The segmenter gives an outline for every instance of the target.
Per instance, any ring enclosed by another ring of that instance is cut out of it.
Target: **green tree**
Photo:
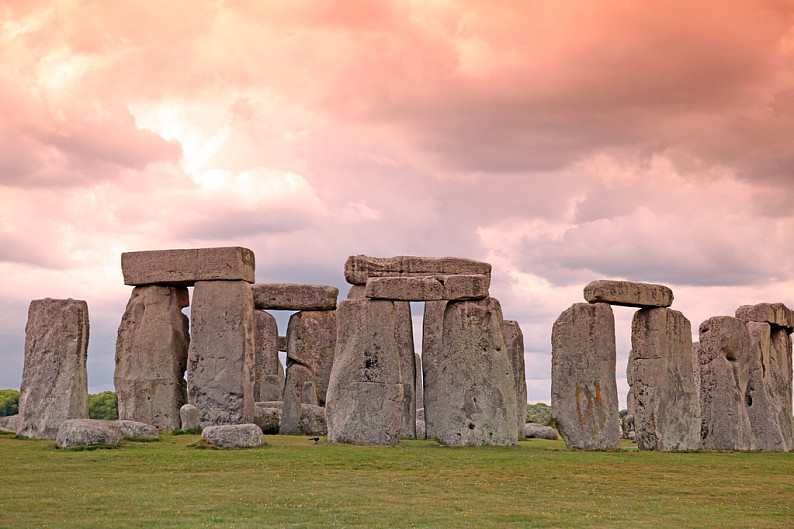
[[[623,419],[628,413],[627,409],[623,409],[619,410],[619,419]]]
[[[118,402],[116,393],[111,391],[106,391],[93,395],[89,395],[89,417],[93,419],[118,420]]]
[[[527,411],[526,416],[526,422],[531,422],[548,426],[552,424],[552,407],[544,403],[537,403],[535,404],[528,404],[526,408]]]
[[[6,390],[0,390],[0,417],[14,415],[18,413],[19,391],[10,389]]]

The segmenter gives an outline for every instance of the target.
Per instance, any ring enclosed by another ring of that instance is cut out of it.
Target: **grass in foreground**
[[[225,528],[282,527],[305,528],[348,527],[609,527],[630,523],[634,527],[792,527],[794,523],[794,453],[695,453],[669,454],[623,450],[611,453],[567,451],[561,441],[525,440],[516,448],[447,448],[428,441],[401,441],[397,447],[364,447],[316,444],[305,437],[268,436],[266,447],[244,450],[200,450],[189,447],[200,438],[195,435],[163,435],[159,442],[140,443],[128,440],[114,450],[66,451],[56,449],[53,441],[15,439],[12,434],[0,434],[0,527],[28,528],[139,527],[212,527]]]

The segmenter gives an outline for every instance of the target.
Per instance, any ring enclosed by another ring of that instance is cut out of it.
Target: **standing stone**
[[[201,415],[198,409],[193,404],[185,404],[180,409],[181,430],[185,431],[197,429],[201,427]]]
[[[523,334],[517,321],[509,320],[504,320],[504,334],[508,353],[513,371],[517,399],[516,414],[517,429],[519,438],[523,438],[524,434],[526,419],[527,390],[525,374],[524,345]]]
[[[304,397],[303,392],[305,385],[309,382],[313,382],[314,378],[313,374],[309,368],[302,364],[294,362],[289,359],[286,372],[286,380],[284,388],[284,398],[279,433],[283,435],[294,435],[303,433],[301,429],[300,416],[300,405]]]
[[[303,403],[300,406],[301,411],[300,415],[301,429],[304,434],[314,436],[327,435],[326,408],[315,405]]]
[[[403,413],[403,387],[400,366],[401,362],[396,335],[396,319],[394,302],[382,300],[373,301],[345,300],[339,304],[337,349],[329,384],[326,411],[329,443],[381,444],[397,444],[400,433]]]
[[[693,373],[693,377],[697,398],[698,396],[698,402],[700,402],[700,393],[701,389],[700,372],[699,364],[700,350],[700,342],[692,342],[692,355]]]
[[[291,365],[298,364],[304,366],[310,371],[317,390],[317,400],[321,406],[325,405],[327,388],[334,357],[337,332],[337,311],[301,311],[292,315],[288,323],[287,336],[287,361],[289,370]]]
[[[606,303],[577,303],[562,313],[554,324],[552,332],[552,369],[551,392],[553,416],[560,434],[568,448],[599,450],[619,450],[619,436],[614,425],[618,423],[618,402],[615,373],[616,355],[614,317],[611,307]]]
[[[400,356],[403,388],[403,416],[400,437],[416,439],[416,396],[415,391],[416,369],[410,302],[395,302],[396,331],[395,335]]]
[[[589,283],[584,289],[584,299],[591,303],[607,303],[613,305],[647,308],[658,307],[668,307],[672,304],[673,298],[672,290],[668,287],[656,284],[639,283],[624,281],[600,280]]]
[[[307,404],[315,406],[318,406],[317,395],[314,381],[308,381],[303,384],[300,403],[303,404]]]
[[[425,430],[427,439],[437,438],[435,424],[438,394],[438,378],[439,364],[442,358],[444,313],[447,305],[447,301],[431,301],[425,303],[423,322],[422,365],[424,406],[425,412]]]
[[[255,330],[253,301],[249,285],[242,281],[200,281],[195,284],[191,314],[192,339],[190,343],[187,375],[189,402],[200,410],[202,427],[213,425],[250,423],[253,419],[254,389]]]
[[[415,407],[417,410],[424,409],[423,382],[422,377],[422,361],[421,356],[417,353],[414,354],[415,362]]]
[[[179,410],[186,401],[186,383],[184,377],[187,361],[189,341],[189,321],[181,309],[189,305],[188,288],[156,285],[134,287],[119,327],[116,347],[114,383],[118,398],[119,420],[129,420],[149,424],[160,430],[174,431],[180,428]]]
[[[447,304],[443,319],[443,332],[441,356],[438,363],[435,430],[438,441],[443,445],[464,446],[488,445],[503,446],[516,446],[518,439],[518,431],[516,425],[516,391],[513,373],[503,333],[503,319],[500,304],[494,297],[483,300],[451,302]]]
[[[635,425],[636,441],[640,450],[676,451],[697,450],[700,446],[700,429],[701,417],[692,368],[692,346],[690,322],[678,311],[665,308],[641,309],[635,313],[632,324],[632,354],[628,371],[634,373],[630,380],[634,402],[633,411]]]
[[[255,310],[255,355],[254,398],[255,402],[274,400],[282,400],[285,377],[285,373],[278,356],[278,332],[276,320],[271,314],[260,310]],[[268,378],[272,376],[277,379]]]
[[[794,449],[792,438],[792,344],[787,329],[761,322],[747,322],[747,326],[750,337],[749,368],[749,378],[745,398],[745,405],[758,450],[773,451],[788,451]]]
[[[755,450],[755,442],[749,418],[745,406],[745,397],[749,380],[749,361],[750,335],[744,323],[736,318],[725,316],[711,317],[701,324],[699,330],[700,343],[699,360],[701,387],[700,397],[702,421],[701,426],[702,448],[709,450]]]
[[[88,403],[86,363],[89,334],[88,306],[85,301],[69,299],[65,300],[48,298],[40,300],[34,300],[30,303],[26,328],[25,357],[19,403],[19,415],[16,434],[34,438],[55,438],[62,422],[74,418],[88,418]]]

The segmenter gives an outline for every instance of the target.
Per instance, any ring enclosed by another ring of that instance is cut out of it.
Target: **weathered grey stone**
[[[192,337],[189,349],[187,376],[189,401],[200,410],[202,428],[213,425],[249,423],[253,420],[254,386],[255,330],[253,302],[249,285],[242,281],[200,281],[195,284],[191,314]]]
[[[193,430],[201,427],[201,415],[197,407],[191,404],[185,404],[180,409],[181,430],[185,431],[189,430]]]
[[[524,423],[522,434],[524,438],[534,438],[550,440],[557,440],[558,436],[555,430],[551,427],[542,425],[535,423]]]
[[[407,301],[469,300],[488,298],[489,290],[490,276],[482,275],[435,275],[432,276],[371,277],[367,280],[365,294],[367,298]]]
[[[300,403],[318,406],[317,396],[317,392],[313,381],[308,381],[303,384],[301,395]]]
[[[794,330],[794,312],[782,303],[762,303],[754,305],[748,305],[740,306],[735,312],[736,318],[746,322],[765,322],[786,329],[789,334]]]
[[[287,352],[287,340],[286,336],[278,336],[277,344],[279,352]]]
[[[154,439],[159,438],[158,428],[152,425],[132,420],[119,420],[114,423],[123,437],[134,437]]]
[[[47,298],[42,300],[35,300],[30,303],[26,328],[25,356],[19,402],[18,435],[35,438],[55,438],[62,421],[73,418],[88,418],[88,403],[86,363],[89,334],[89,322],[87,302],[71,299],[63,300]]]
[[[251,286],[255,308],[265,310],[304,310],[308,311],[315,310],[332,310],[336,308],[338,293],[338,288],[327,285],[319,285],[276,283],[269,284],[255,284]]]
[[[645,308],[656,307],[669,307],[673,300],[673,294],[671,289],[663,285],[623,281],[600,280],[589,283],[584,289],[584,299],[591,303],[599,302],[614,305]]]
[[[768,451],[788,451],[794,449],[792,425],[792,342],[787,330],[780,326],[773,326],[768,323],[750,321],[747,326],[751,341],[749,355],[749,378],[745,398],[745,405],[756,444],[756,449]]]
[[[255,351],[254,398],[256,402],[268,400],[281,400],[283,396],[283,390],[285,379],[285,372],[278,355],[278,332],[276,320],[271,314],[260,310],[255,310]]]
[[[417,439],[422,439],[426,438],[426,433],[425,428],[426,430],[425,421],[423,420],[417,419],[416,424],[416,433]]]
[[[699,330],[700,345],[699,352],[699,360],[701,387],[700,397],[702,421],[701,426],[702,448],[709,450],[754,450],[756,446],[744,400],[749,380],[749,360],[750,336],[745,324],[736,318],[725,316],[711,317],[701,324]]]
[[[314,380],[313,374],[309,368],[304,365],[288,360],[286,379],[284,390],[284,397],[279,434],[290,435],[301,434],[300,413],[300,404],[303,398],[303,388],[306,383]]]
[[[267,406],[268,402],[255,402],[254,419],[254,423],[261,428],[264,434],[277,434],[279,433],[282,410],[280,405],[276,407]]]
[[[154,425],[157,429],[170,431],[179,429],[180,423],[179,410],[186,401],[186,384],[184,376],[186,368],[189,342],[189,319],[180,310],[188,305],[188,288],[156,285],[134,287],[119,327],[116,347],[114,383],[118,399],[119,418]]]
[[[414,353],[415,365],[414,372],[415,370],[415,381],[414,385],[415,397],[415,406],[417,410],[424,407],[424,394],[423,390],[422,367],[422,362],[421,357],[418,353]]]
[[[265,439],[261,428],[255,424],[249,423],[244,424],[209,426],[203,430],[202,437],[213,446],[221,448],[248,448],[260,446],[265,444]]]
[[[16,432],[18,424],[18,420],[19,416],[18,414],[8,416],[0,417],[0,431],[11,432]]]
[[[621,435],[623,439],[632,439],[632,440],[636,437],[636,433],[634,429],[634,416],[630,414],[626,414],[621,421]]]
[[[444,313],[441,359],[438,363],[436,413],[434,428],[438,441],[443,445],[464,446],[482,445],[515,446],[519,437],[516,422],[517,408],[514,377],[503,333],[503,319],[500,304],[494,297],[485,300],[449,302]]]
[[[190,286],[199,281],[238,280],[254,283],[255,271],[255,262],[254,253],[249,249],[238,247],[224,247],[220,248],[178,249],[121,253],[121,264],[125,284],[135,286],[150,284],[161,284],[175,286]]]
[[[122,436],[117,425],[110,421],[87,419],[69,419],[62,422],[59,427],[56,433],[56,444],[61,448],[69,448],[77,446],[93,446],[97,445],[110,446],[116,446],[122,441]]]
[[[701,388],[700,373],[699,363],[700,351],[700,342],[692,342],[692,351],[693,373],[693,377],[697,398],[698,396],[698,402],[700,402],[700,392]]]
[[[367,299],[366,294],[366,287],[365,283],[360,285],[352,285],[348,292],[347,299],[352,299],[363,300]]]
[[[618,419],[618,404],[615,371],[616,355],[614,317],[611,307],[604,303],[576,303],[563,312],[554,324],[552,332],[552,369],[551,392],[553,416],[559,432],[568,448],[600,450],[617,450],[619,446],[619,437],[614,426]]]
[[[300,408],[301,411],[300,415],[301,429],[305,435],[319,436],[320,435],[327,435],[327,425],[325,411],[326,408],[314,405],[301,403]]]
[[[425,422],[425,412],[424,408],[418,408],[417,411],[417,420]]]
[[[665,308],[641,309],[635,313],[632,324],[632,355],[629,362],[632,366],[627,371],[633,371],[630,381],[634,403],[633,410],[637,445],[640,450],[676,451],[697,450],[700,446],[700,429],[701,421],[700,406],[694,384],[692,353],[691,324],[680,312]]]
[[[302,311],[294,314],[290,318],[287,331],[287,361],[288,365],[295,363],[303,365],[309,369],[316,386],[318,405],[325,405],[328,382],[333,361],[337,335],[337,311]]]
[[[436,275],[485,275],[490,277],[491,271],[491,264],[462,258],[448,257],[435,258],[429,257],[400,256],[388,258],[377,258],[360,255],[349,257],[345,264],[345,277],[349,284],[360,285],[366,284],[368,278],[373,277]]]
[[[439,365],[442,359],[443,329],[444,315],[447,303],[446,301],[431,301],[425,303],[425,307],[423,319],[422,366],[423,384],[423,399],[425,414],[426,438],[432,439],[437,437],[435,426],[438,392],[438,379]]]
[[[414,439],[416,438],[416,398],[415,388],[416,370],[412,321],[410,303],[406,302],[395,302],[395,336],[400,356],[400,365],[403,388],[403,413],[400,437]]]
[[[403,389],[395,321],[395,302],[379,300],[344,300],[339,305],[337,348],[329,384],[326,409],[329,443],[381,444],[395,444],[398,440],[402,422],[403,400]]]
[[[524,350],[524,345],[523,334],[517,321],[509,320],[504,320],[504,334],[508,355],[510,359],[514,378],[516,393],[516,422],[519,439],[524,437],[524,433],[526,417],[527,391],[525,371]]]

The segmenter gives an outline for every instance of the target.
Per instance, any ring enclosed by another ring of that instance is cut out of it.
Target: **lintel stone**
[[[173,286],[192,286],[196,281],[237,280],[255,283],[255,257],[251,250],[240,247],[221,247],[219,248],[177,249],[131,252],[122,253],[121,262],[125,285],[135,286],[151,284],[161,284]]]
[[[590,303],[606,303],[612,305],[646,308],[657,307],[669,307],[673,302],[673,291],[664,285],[624,281],[602,280],[590,282],[584,289],[584,299]]]
[[[373,299],[388,299],[402,301],[476,300],[488,297],[490,277],[485,275],[436,275],[413,277],[409,276],[395,277],[372,277],[367,280],[365,297]]]
[[[336,308],[338,293],[338,288],[326,285],[314,285],[279,283],[272,283],[268,284],[256,284],[251,286],[255,308],[259,310],[332,310]]]
[[[364,285],[369,277],[382,277],[436,275],[485,275],[490,277],[491,271],[491,264],[463,258],[449,257],[434,258],[430,257],[399,256],[388,258],[378,258],[359,255],[349,257],[345,264],[345,277],[349,284]]]
[[[754,305],[744,305],[739,307],[734,314],[736,318],[745,322],[752,322],[769,323],[776,326],[784,328],[790,333],[794,330],[794,312],[782,303],[762,303]]]

